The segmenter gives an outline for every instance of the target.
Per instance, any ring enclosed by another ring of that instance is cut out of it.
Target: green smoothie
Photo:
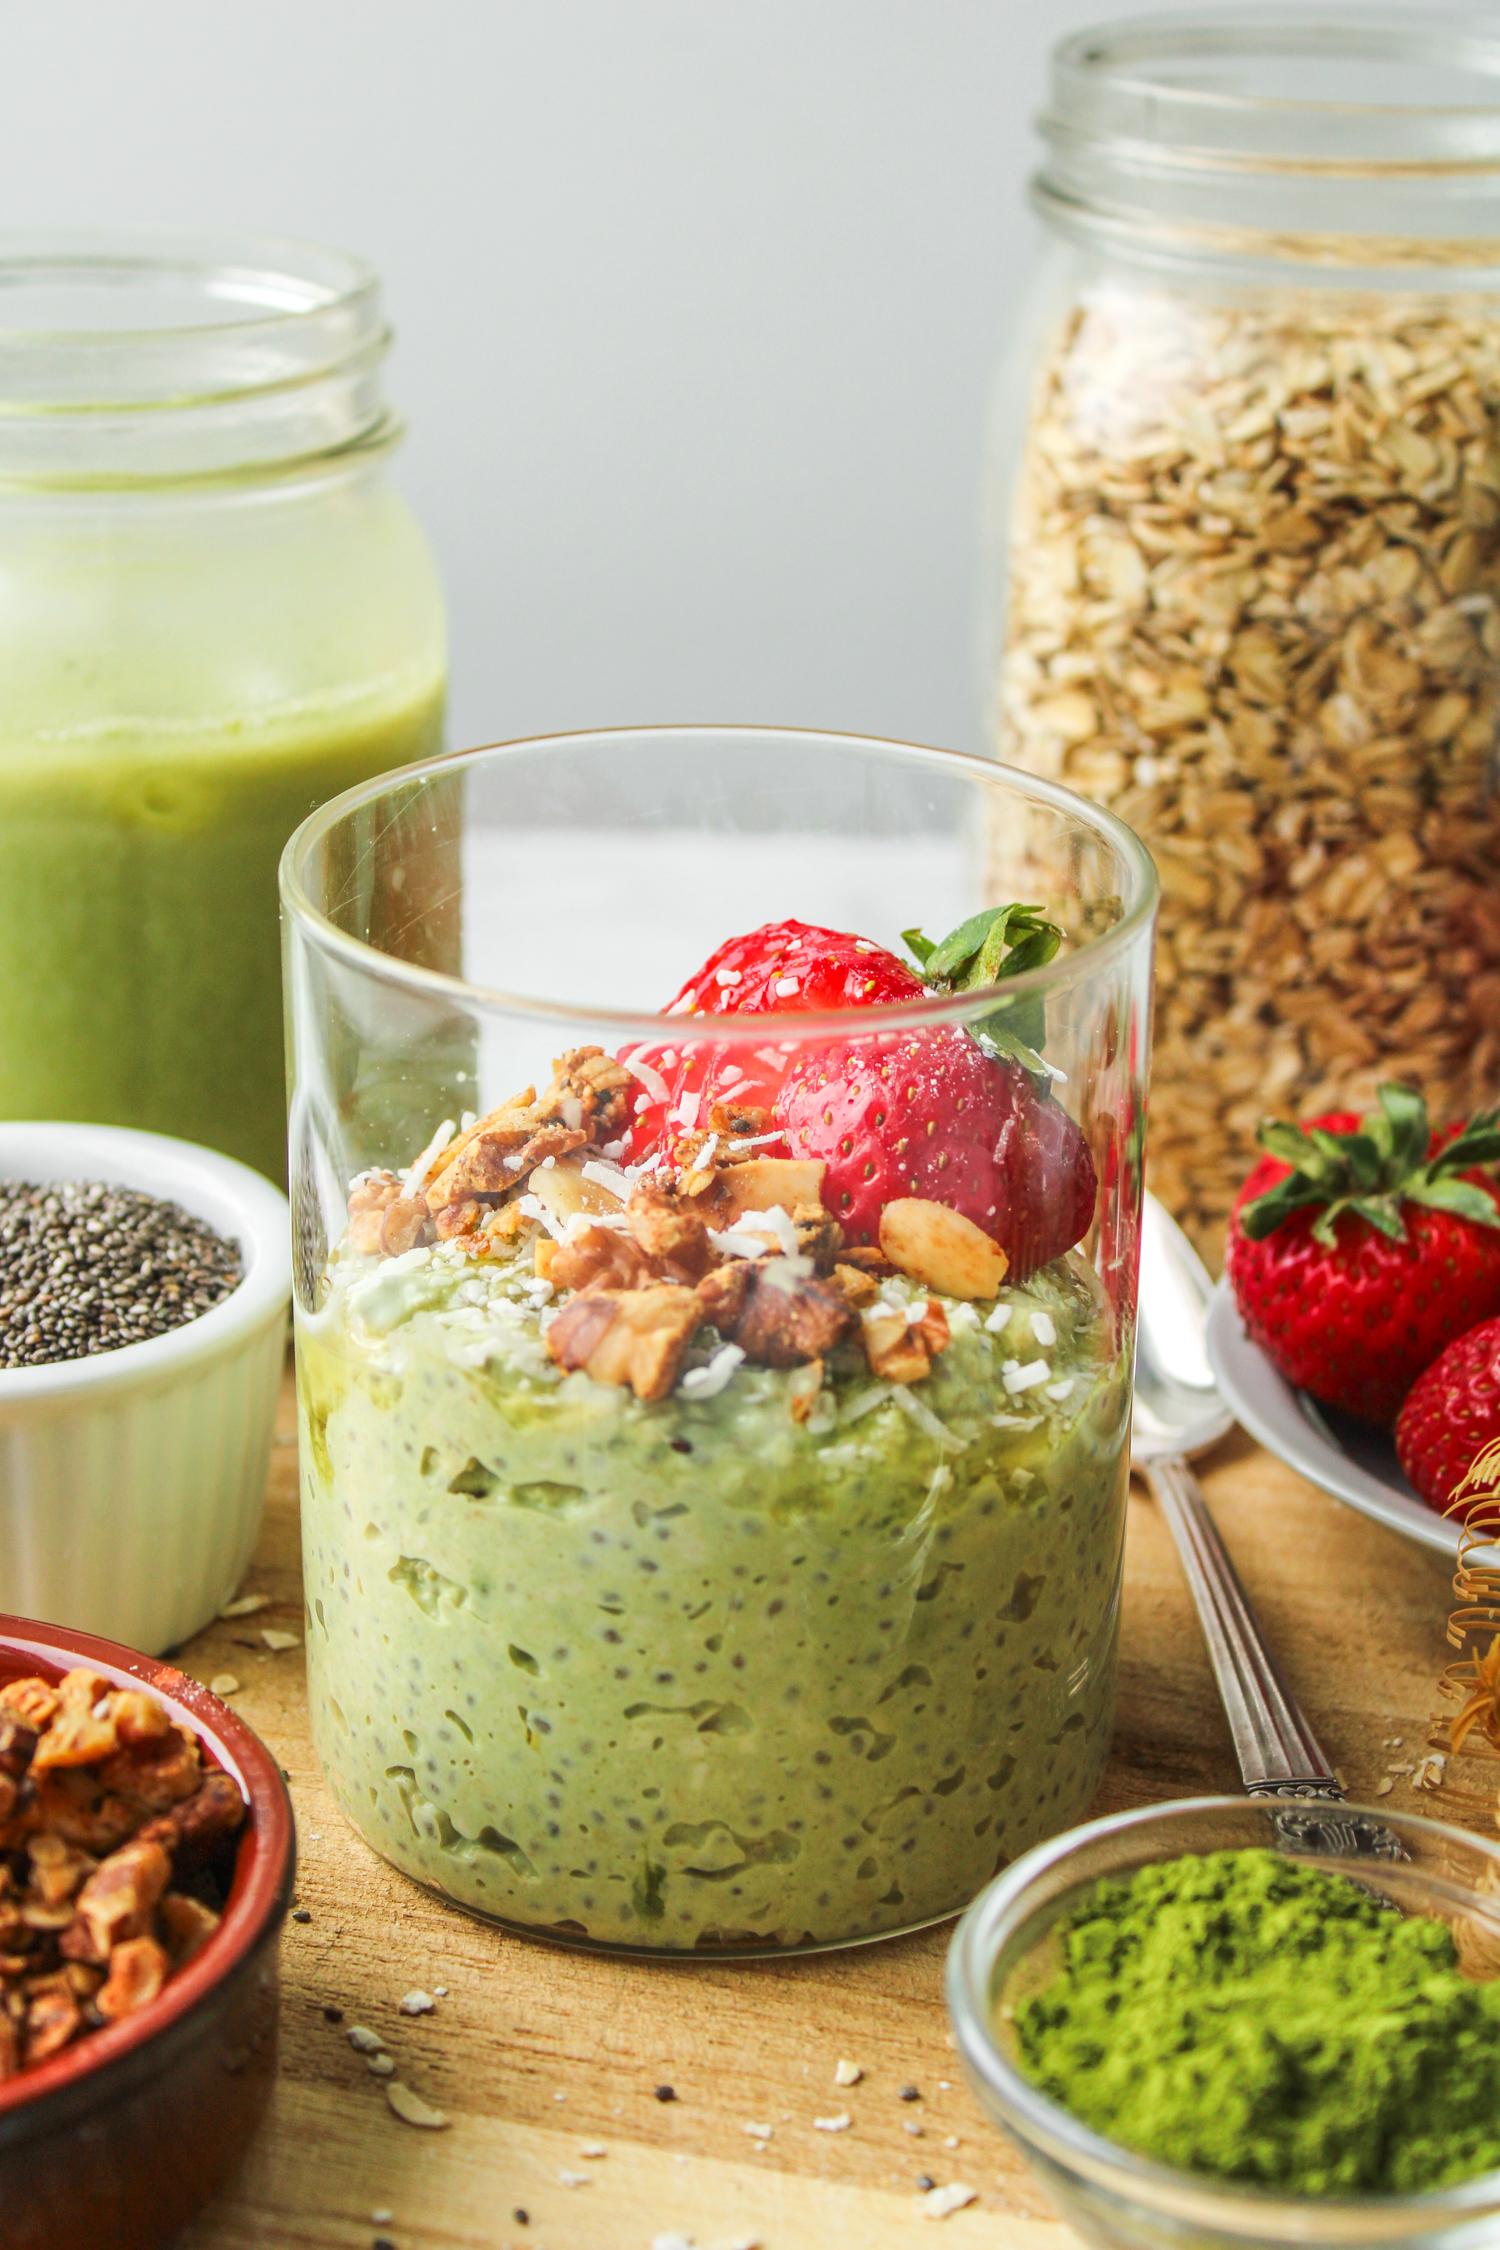
[[[429,677],[419,691],[307,709],[235,728],[100,725],[45,742],[0,739],[0,1116],[109,1121],[160,1131],[223,1149],[281,1182],[285,1177],[285,1107],[277,868],[286,838],[314,806],[373,774],[431,755],[441,747],[442,685]]]
[[[299,1378],[310,1699],[316,1743],[333,1792],[357,1827],[402,1870],[469,1907],[516,1923],[609,1944],[680,1949],[815,1945],[899,1929],[956,1911],[1009,1858],[1082,1815],[1095,1791],[1112,1725],[1128,1390],[1095,1276],[1071,1253],[986,1305],[938,1296],[952,1337],[920,1384],[877,1381],[856,1342],[840,1342],[813,1371],[744,1363],[718,1382],[725,1346],[706,1323],[671,1394],[651,1401],[557,1364],[547,1347],[550,1287],[536,1278],[532,1244],[480,1257],[449,1241],[382,1258],[343,1244],[331,1262],[318,1311],[299,1317]],[[912,1318],[934,1294],[893,1273],[879,1281],[880,1306]]]

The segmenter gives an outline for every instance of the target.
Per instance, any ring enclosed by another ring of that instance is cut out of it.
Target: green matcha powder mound
[[[1162,1863],[1096,1887],[1084,1908],[1057,1931],[1063,1964],[1046,1987],[1013,2010],[1020,2066],[1041,2090],[1096,2132],[1164,2165],[1307,2196],[1408,2193],[1447,2186],[1500,2164],[1500,1983],[1475,1983],[1460,1973],[1450,1928],[1436,1918],[1400,1916],[1356,1883],[1267,1851],[1244,1849]]]

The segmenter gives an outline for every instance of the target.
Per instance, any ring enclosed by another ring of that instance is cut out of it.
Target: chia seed
[[[243,1270],[239,1246],[174,1204],[130,1189],[94,1182],[27,1183],[0,1180],[0,1370],[89,1357],[147,1340],[183,1325],[222,1302],[238,1284]]]

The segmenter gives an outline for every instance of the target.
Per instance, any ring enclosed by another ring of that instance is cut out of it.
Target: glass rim
[[[1192,115],[1316,119],[1489,120],[1500,128],[1500,31],[1445,7],[1414,23],[1409,10],[1371,4],[1333,8],[1322,14],[1286,4],[1252,18],[1232,6],[1186,7],[1111,20],[1065,35],[1052,51],[1060,107],[1070,93],[1105,88],[1151,102],[1168,120]],[[1153,70],[1150,64],[1197,53],[1227,59],[1318,57],[1340,52],[1344,58],[1407,65],[1422,59],[1471,73],[1477,90],[1490,80],[1494,98],[1469,102],[1419,100],[1351,101],[1183,84]],[[1195,142],[1192,155],[1202,162],[1211,151]],[[1309,151],[1305,168],[1315,169],[1319,159]],[[1164,147],[1172,144],[1166,131],[1156,136]],[[1255,155],[1248,149],[1236,153],[1240,162]]]
[[[0,353],[12,345],[91,350],[234,340],[300,325],[356,305],[379,293],[379,272],[360,254],[299,237],[237,230],[123,226],[58,229],[0,229]],[[301,291],[304,302],[265,305],[238,318],[96,327],[17,326],[4,321],[4,289],[29,272],[84,283],[96,276],[120,278],[153,271],[207,280],[213,276],[272,282]]]
[[[1055,2164],[1075,2163],[1098,2185],[1139,2201],[1156,2195],[1192,2204],[1199,2224],[1214,2224],[1214,2213],[1241,2212],[1247,2241],[1270,2224],[1287,2244],[1338,2240],[1338,2223],[1360,2215],[1413,2213],[1427,2219],[1500,2205],[1500,2169],[1488,2170],[1448,2187],[1407,2194],[1300,2197],[1248,2184],[1232,2183],[1157,2163],[1095,2132],[1024,2077],[1005,2055],[989,2026],[989,1981],[997,1955],[1035,1881],[1085,1846],[1132,1830],[1213,1812],[1286,1809],[1285,1801],[1241,1795],[1173,1799],[1098,1818],[1034,1846],[988,1885],[964,1913],[949,1948],[945,1980],[947,2002],[960,2052],[973,2075],[996,2097],[1023,2146],[1032,2138]],[[1455,1825],[1414,1814],[1351,1805],[1346,1807],[1396,1831],[1464,1843],[1490,1862],[1500,1878],[1500,1845]],[[1328,2226],[1309,2226],[1326,2215]],[[1491,1903],[1500,1918],[1500,1895]]]
[[[429,997],[494,1013],[605,1032],[616,1040],[658,1042],[676,1026],[693,1026],[690,1037],[730,1045],[763,1043],[774,1020],[781,1041],[889,1033],[963,1023],[985,1010],[996,991],[1006,998],[1054,992],[1097,972],[1149,930],[1160,897],[1154,860],[1142,840],[1112,812],[1066,789],[983,755],[838,731],[736,724],[644,726],[584,730],[499,741],[412,763],[357,785],[315,810],[295,830],[280,855],[279,888],[283,911],[311,942],[364,974]],[[914,767],[961,774],[1069,815],[1111,844],[1135,879],[1119,922],[1037,969],[1006,979],[1003,985],[892,1005],[778,1014],[699,1014],[687,1017],[614,1009],[511,992],[401,960],[343,931],[309,898],[300,873],[311,851],[342,819],[390,792],[511,755],[569,748],[747,740],[893,753]]]

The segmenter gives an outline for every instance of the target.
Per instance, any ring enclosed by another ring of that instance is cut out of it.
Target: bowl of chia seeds
[[[289,1220],[286,1199],[262,1177],[227,1157],[168,1137],[91,1124],[0,1123],[0,1610],[106,1636],[153,1653],[175,1646],[209,1621],[238,1585],[258,1535],[291,1290]]]

